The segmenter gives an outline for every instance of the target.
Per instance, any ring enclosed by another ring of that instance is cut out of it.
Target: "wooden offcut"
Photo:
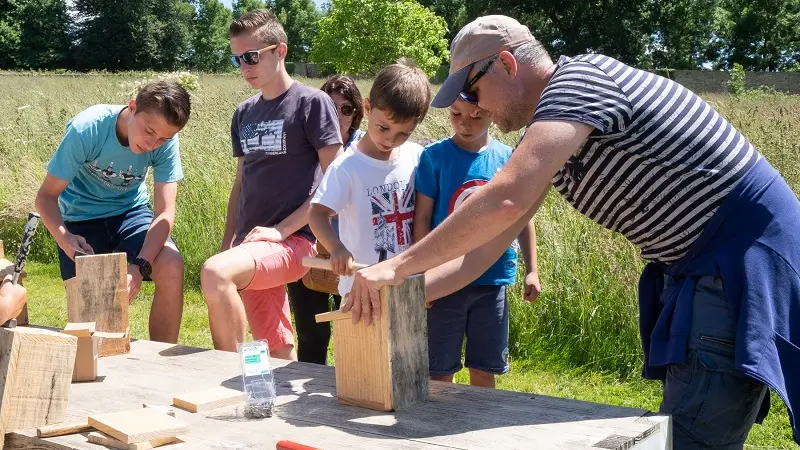
[[[96,380],[98,371],[98,351],[97,338],[93,337],[96,326],[94,322],[88,322],[84,323],[68,323],[62,332],[78,338],[77,349],[73,373],[73,382],[93,381]]]
[[[63,421],[68,405],[73,368],[76,352],[77,338],[48,330],[23,327],[12,328],[0,328],[0,449],[4,434],[10,431],[41,426]]]
[[[158,439],[154,439],[149,441],[133,443],[125,443],[101,432],[92,432],[88,434],[88,441],[91,443],[122,450],[146,450],[178,442],[177,437],[170,437]]]
[[[337,398],[340,403],[383,411],[399,410],[427,400],[429,395],[429,369],[425,299],[425,283],[423,274],[407,278],[400,286],[387,286],[380,290],[381,315],[375,323],[367,327],[363,320],[354,325],[351,321],[352,314],[335,311],[317,315],[317,321],[333,320],[334,350]]]
[[[0,281],[4,280],[7,275],[13,275],[15,264],[7,259],[5,259],[3,240],[0,240]],[[16,318],[18,326],[27,325],[29,324],[27,303],[25,304],[22,311]],[[20,278],[19,283],[22,284],[22,279],[24,278],[25,272],[23,271]]]
[[[93,427],[88,424],[88,420],[81,420],[83,421],[65,422],[39,427],[36,428],[36,435],[41,438],[48,437],[53,437],[79,433],[93,430]]]
[[[128,444],[175,437],[189,432],[189,425],[184,422],[151,408],[141,408],[125,411],[89,416],[89,424],[98,430],[124,443]]]
[[[68,318],[69,322],[95,322],[97,330],[115,333],[125,333],[125,337],[120,339],[110,339],[98,337],[98,353],[99,357],[130,353],[130,338],[127,334],[129,327],[129,306],[127,284],[127,262],[125,253],[112,253],[110,254],[79,256],[75,258],[76,270],[76,277],[66,281]]]
[[[177,395],[173,397],[173,405],[193,413],[197,413],[243,402],[244,398],[244,393],[234,389],[230,389],[219,385],[218,387],[206,390]]]

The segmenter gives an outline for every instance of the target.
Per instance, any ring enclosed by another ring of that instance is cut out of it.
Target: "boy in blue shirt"
[[[495,375],[507,372],[509,322],[506,287],[516,282],[517,250],[513,245],[486,272],[465,288],[431,303],[428,312],[428,328],[430,371],[432,380],[452,382],[454,374],[461,369],[462,339],[467,337],[465,366],[469,368],[471,385],[495,387]],[[453,136],[428,145],[422,154],[415,180],[417,194],[413,234],[414,242],[419,242],[482,185],[487,184],[509,159],[512,149],[487,135],[492,117],[485,111],[461,98],[449,107],[450,119],[454,132]],[[536,240],[533,219],[523,230],[519,237],[527,269],[525,281],[525,299],[531,302],[539,295],[540,289],[536,259]]]
[[[65,135],[47,167],[47,175],[37,194],[36,207],[44,224],[57,242],[62,279],[67,280],[75,276],[75,253],[99,254],[123,251],[127,254],[129,301],[137,294],[143,280],[152,280],[156,287],[150,315],[150,340],[177,343],[182,313],[184,265],[177,248],[169,236],[174,226],[177,183],[183,176],[179,153],[179,140],[177,134],[186,124],[190,115],[190,95],[177,83],[169,81],[155,81],[144,86],[133,100],[126,105],[94,105],[76,115],[67,125]],[[154,190],[154,209],[150,208],[149,195],[144,181],[151,166],[153,168]]]

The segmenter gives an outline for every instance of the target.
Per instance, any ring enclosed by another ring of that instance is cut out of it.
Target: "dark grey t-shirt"
[[[335,106],[329,96],[320,90],[294,82],[286,92],[272,100],[265,100],[260,93],[242,103],[234,114],[231,126],[233,153],[234,157],[244,157],[241,194],[239,199],[235,231],[234,245],[238,245],[255,226],[275,226],[297,209],[309,196],[313,184],[315,171],[319,163],[318,150],[330,145],[342,143]],[[307,225],[299,231],[311,237],[310,230]]]

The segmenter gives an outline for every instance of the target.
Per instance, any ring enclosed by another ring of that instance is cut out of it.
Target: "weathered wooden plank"
[[[164,439],[178,436],[189,432],[190,428],[188,424],[175,418],[151,408],[141,408],[110,413],[89,415],[89,424],[98,430],[126,444]]]
[[[76,338],[51,331],[24,327],[19,327],[11,329],[0,328],[0,448],[5,432],[44,425],[62,421],[67,410],[72,372],[76,350]]]
[[[386,309],[388,319],[385,323],[387,327],[389,362],[391,374],[391,395],[393,409],[399,410],[427,400],[429,393],[429,365],[425,291],[425,279],[423,274],[407,278],[400,286],[388,286],[381,289],[382,304]]]
[[[129,307],[127,287],[127,262],[125,253],[113,253],[109,254],[81,256],[75,257],[76,277],[65,282],[67,297],[69,322],[96,322],[96,329],[103,332],[126,333],[126,337],[121,339],[98,338],[98,353],[100,357],[128,353],[130,349],[130,338],[127,334],[129,329]]]

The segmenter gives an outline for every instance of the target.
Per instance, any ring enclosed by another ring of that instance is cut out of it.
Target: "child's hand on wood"
[[[538,272],[534,272],[530,272],[526,275],[525,279],[524,294],[524,299],[528,302],[534,302],[541,292],[541,286],[538,274]]]
[[[332,252],[330,259],[333,271],[336,275],[352,275],[354,272],[351,266],[354,262],[352,254],[348,251],[344,245],[342,245]]]

